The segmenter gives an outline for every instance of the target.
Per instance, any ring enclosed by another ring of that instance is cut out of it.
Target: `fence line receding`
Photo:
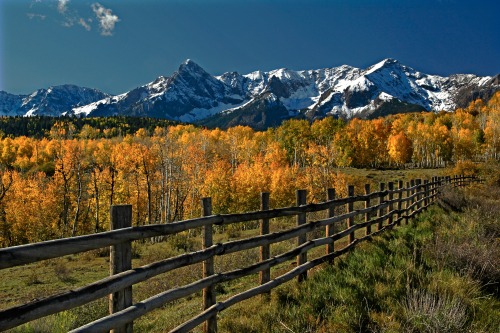
[[[379,191],[371,192],[369,184],[365,186],[363,195],[355,195],[354,186],[348,186],[348,197],[335,199],[335,190],[329,189],[326,194],[327,202],[306,204],[306,191],[298,189],[296,206],[274,209],[269,208],[269,193],[261,193],[261,210],[247,213],[218,215],[212,215],[212,205],[210,197],[202,199],[202,217],[173,223],[131,227],[131,205],[111,206],[111,231],[91,235],[62,239],[0,249],[0,269],[22,265],[110,246],[110,276],[86,286],[0,311],[0,330],[5,330],[42,317],[80,306],[103,297],[110,296],[110,315],[76,329],[71,332],[132,332],[134,320],[172,301],[202,292],[202,312],[190,320],[171,330],[171,332],[187,332],[204,323],[203,330],[211,333],[217,331],[217,313],[231,306],[256,295],[270,293],[272,289],[292,279],[305,280],[310,269],[326,262],[333,263],[335,258],[349,251],[361,242],[410,220],[436,201],[438,194],[449,186],[464,186],[479,180],[471,176],[433,177],[431,181],[414,180],[404,183],[380,183]],[[170,235],[202,227],[203,246],[201,250],[179,255],[132,269],[131,262],[131,242],[152,237]],[[136,301],[132,294],[132,286],[158,275],[196,263],[203,263],[202,278],[189,284],[165,291],[146,299]],[[252,237],[213,244],[214,225],[224,226],[249,221],[260,221],[260,235]],[[214,273],[214,257],[256,248],[260,251],[259,261],[245,267],[221,273]],[[228,298],[221,302],[217,302],[216,285],[253,274],[259,274],[258,285]],[[270,233],[270,225],[274,218],[296,216],[296,226]],[[273,257],[270,256],[270,244],[296,239],[296,247]],[[283,274],[272,278],[270,269],[288,261],[294,261],[295,265]],[[313,259],[308,259],[308,252],[319,247],[325,247],[324,252]],[[324,212],[324,218],[307,221],[307,213]],[[319,232],[322,236],[315,239]]]

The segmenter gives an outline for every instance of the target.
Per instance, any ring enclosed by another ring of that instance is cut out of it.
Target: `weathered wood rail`
[[[0,311],[0,330],[5,330],[42,317],[80,306],[103,297],[110,296],[110,315],[76,329],[71,332],[132,332],[133,321],[147,313],[175,300],[203,291],[202,301],[204,311],[190,320],[175,328],[170,332],[187,332],[205,322],[204,332],[217,332],[217,313],[239,302],[259,294],[269,293],[272,289],[296,277],[301,281],[307,278],[308,270],[325,262],[333,263],[333,259],[349,251],[359,243],[411,219],[432,204],[445,186],[464,186],[479,180],[470,176],[434,177],[431,181],[418,179],[405,183],[399,181],[396,189],[393,182],[380,184],[379,191],[370,192],[370,185],[365,186],[363,195],[354,196],[354,186],[348,186],[348,197],[336,199],[334,189],[328,190],[326,202],[311,204],[306,204],[306,191],[297,190],[297,206],[269,210],[269,193],[263,193],[261,197],[261,210],[242,214],[212,215],[211,201],[208,197],[202,200],[203,217],[174,223],[131,227],[131,205],[113,206],[111,210],[111,231],[90,235],[49,241],[0,249],[0,269],[7,268],[111,246],[110,276],[83,287]],[[152,263],[132,270],[130,250],[131,241],[158,236],[170,235],[199,227],[203,228],[203,249]],[[166,291],[135,303],[132,302],[132,286],[153,277],[195,263],[203,263],[203,278],[192,283]],[[229,224],[260,220],[260,236],[213,244],[213,226]],[[260,261],[243,268],[221,273],[214,274],[214,257],[246,250],[260,247]],[[216,302],[215,286],[220,283],[234,280],[253,274],[259,274],[259,285],[220,302]],[[272,218],[296,216],[296,227],[271,233],[268,228]],[[269,245],[297,238],[297,248],[270,258]],[[290,260],[296,260],[296,267],[282,275],[271,279],[271,268]],[[327,253],[311,260],[307,259],[308,251],[323,245]],[[307,222],[306,213],[326,211],[326,218]],[[307,241],[307,234],[318,229],[324,230],[325,236]],[[335,242],[347,237],[347,245],[336,250]],[[345,221],[346,228],[335,233],[333,226]],[[339,215],[335,215],[340,207],[346,208]],[[365,231],[355,233],[359,228]]]

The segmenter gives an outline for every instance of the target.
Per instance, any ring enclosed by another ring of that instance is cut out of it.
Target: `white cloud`
[[[105,7],[97,2],[91,4],[90,8],[93,12],[96,18],[80,15],[77,10],[72,4],[72,0],[31,0],[30,9],[43,1],[42,7],[46,9],[57,10],[60,19],[59,22],[64,28],[71,28],[78,25],[85,29],[87,31],[91,31],[94,26],[98,24],[100,29],[100,34],[103,36],[112,36],[116,23],[120,21],[119,17],[113,13],[111,9]],[[37,13],[36,14],[34,9],[26,14],[29,19],[32,20],[36,19],[41,21],[46,19],[47,16]]]
[[[34,19],[45,20],[46,16],[46,15],[39,14],[35,13],[27,13],[27,15],[30,20]]]
[[[37,4],[37,3],[41,3],[43,1],[41,0],[32,0],[30,4],[30,8],[31,8]]]
[[[67,6],[70,0],[58,0],[58,4],[57,6],[59,13],[64,14],[67,10]]]
[[[67,20],[61,23],[62,26],[68,28],[73,27],[74,25],[74,21],[72,20],[67,19]]]
[[[85,30],[89,31],[91,30],[91,26],[90,23],[92,23],[92,19],[88,19],[88,22],[86,21],[82,18],[80,18],[78,24],[82,26],[82,27],[86,29]]]
[[[115,24],[120,21],[119,17],[113,14],[111,10],[104,7],[100,3],[95,3],[91,6],[99,22],[101,30],[101,35],[106,36],[111,36],[115,27]]]

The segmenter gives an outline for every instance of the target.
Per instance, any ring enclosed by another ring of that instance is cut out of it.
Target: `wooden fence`
[[[324,262],[333,262],[333,259],[351,250],[359,243],[409,220],[432,204],[445,186],[463,186],[479,180],[473,177],[461,176],[457,177],[435,177],[430,181],[413,180],[405,184],[400,180],[395,188],[395,183],[380,184],[379,191],[371,192],[369,184],[364,187],[364,195],[354,196],[354,186],[348,186],[348,197],[336,199],[334,189],[328,190],[326,203],[306,204],[306,191],[297,190],[297,206],[269,210],[269,193],[261,193],[261,211],[238,214],[212,215],[211,198],[202,199],[203,217],[172,223],[131,227],[131,205],[111,206],[111,231],[90,235],[49,241],[0,249],[0,269],[17,266],[110,246],[110,276],[83,287],[0,311],[0,330],[5,330],[42,317],[79,306],[109,295],[110,301],[110,315],[76,329],[71,332],[132,332],[135,319],[170,302],[202,291],[203,312],[170,332],[187,332],[204,323],[204,332],[217,332],[217,313],[237,303],[259,294],[269,293],[272,289],[296,277],[301,281],[307,278],[307,271]],[[201,250],[166,259],[133,269],[131,265],[131,241],[171,234],[202,227],[203,246]],[[187,285],[165,291],[136,303],[132,303],[132,285],[145,281],[157,275],[200,262],[203,262],[203,278]],[[260,221],[260,236],[213,244],[213,227],[248,221]],[[260,260],[244,268],[222,273],[214,274],[214,257],[246,250],[260,247]],[[260,278],[258,286],[217,302],[215,290],[215,285],[258,273]],[[296,226],[290,229],[269,233],[271,218],[296,216]],[[270,244],[297,238],[297,246],[289,251],[270,258]],[[290,260],[296,260],[296,266],[282,275],[271,279],[271,268]],[[325,247],[325,254],[308,261],[308,251],[321,246]],[[307,213],[326,211],[326,218],[307,222]],[[307,241],[307,234],[319,229],[324,231],[325,236]],[[345,221],[345,229],[335,232],[333,227]],[[347,245],[338,249],[339,240],[347,237]]]

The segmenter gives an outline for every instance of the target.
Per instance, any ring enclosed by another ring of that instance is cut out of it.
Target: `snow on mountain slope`
[[[470,74],[459,74],[448,77],[424,74],[404,65],[393,59],[386,59],[365,69],[360,69],[346,65],[330,68],[296,71],[284,68],[273,70],[268,72],[258,71],[243,75],[236,72],[228,72],[218,76],[212,76],[192,60],[187,60],[170,76],[161,76],[149,83],[117,96],[111,96],[93,89],[67,85],[41,89],[28,96],[16,95],[0,92],[0,115],[49,115],[56,116],[67,114],[82,116],[107,116],[116,115],[157,117],[188,122],[198,122],[206,120],[213,125],[217,123],[217,117],[224,117],[222,123],[227,124],[259,122],[259,127],[277,123],[283,119],[301,114],[310,119],[320,118],[329,115],[346,118],[378,116],[389,109],[393,112],[405,112],[409,110],[451,111],[458,107],[462,107],[475,98],[488,98],[494,92],[500,89],[498,77],[480,77]]]
[[[96,103],[89,115],[96,116],[122,115],[135,116],[147,116],[179,120],[191,121],[201,119],[223,110],[242,103],[243,97],[237,94],[237,77],[233,87],[212,76],[191,60],[186,60],[171,77],[160,77],[151,83],[144,85],[124,94],[123,98],[115,102],[108,99]],[[225,77],[231,82],[230,74]],[[80,110],[72,110],[76,113]]]
[[[94,102],[102,99],[108,95],[95,89],[80,87],[73,85],[61,85],[38,90],[29,95],[12,95],[4,92],[0,92],[0,115],[6,115],[11,116],[15,115],[26,116],[40,115],[45,116],[60,116],[75,107],[87,105]]]
[[[22,115],[19,110],[23,102],[23,99],[27,96],[19,95],[14,95],[0,90],[0,116],[15,116]]]
[[[71,111],[63,113],[65,114],[63,115],[69,114],[73,114],[77,116],[88,116],[91,112],[95,110],[102,104],[111,104],[116,103],[120,101],[126,97],[126,94],[127,93],[115,96],[110,96],[92,103],[81,106],[76,107],[71,109]]]

